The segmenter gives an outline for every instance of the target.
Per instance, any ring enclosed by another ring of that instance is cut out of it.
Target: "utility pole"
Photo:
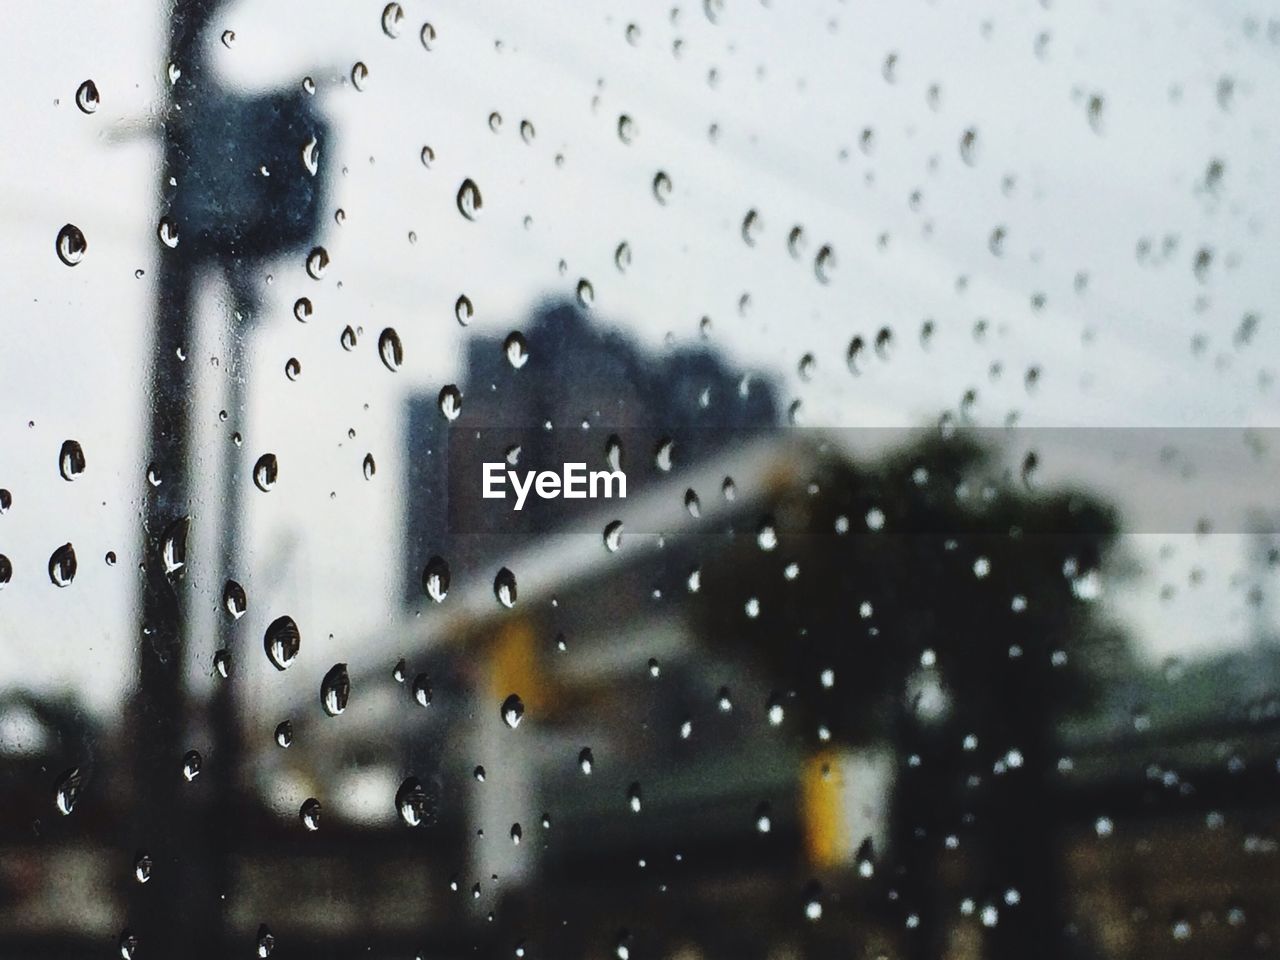
[[[243,403],[241,338],[258,307],[250,281],[265,260],[307,246],[318,232],[327,130],[302,87],[247,97],[219,86],[208,60],[212,16],[223,0],[173,0],[165,74],[169,87],[164,119],[154,327],[146,404],[148,461],[161,482],[142,485],[143,542],[137,684],[131,713],[132,811],[127,845],[153,859],[153,879],[133,886],[126,928],[150,957],[220,958],[233,953],[225,923],[234,854],[241,841],[240,755],[234,693],[235,653],[229,678],[215,681],[207,731],[198,728],[183,682],[193,652],[186,585],[186,531],[197,500],[191,471],[197,377],[195,312],[199,283],[222,274],[236,308],[234,345],[226,369],[232,380],[231,407],[239,417]],[[212,547],[224,579],[235,566],[239,535],[240,456],[231,449],[222,490],[201,490],[206,503],[222,493],[222,541]],[[204,772],[189,783],[183,774],[183,755],[194,748],[204,756]],[[221,613],[223,646],[233,652],[232,628]],[[206,743],[187,741],[206,733]]]

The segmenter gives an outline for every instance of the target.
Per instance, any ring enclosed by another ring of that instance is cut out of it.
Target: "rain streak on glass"
[[[290,666],[299,654],[301,640],[300,631],[295,621],[289,616],[285,615],[277,618],[269,624],[264,634],[264,649],[269,660],[277,670],[284,671]]]
[[[350,682],[346,663],[337,663],[327,672],[322,681],[321,688],[321,702],[325,713],[331,717],[339,715],[346,709],[350,692]]]

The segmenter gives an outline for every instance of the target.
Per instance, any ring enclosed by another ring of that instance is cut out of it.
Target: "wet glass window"
[[[740,0],[593,3],[136,0],[61,10],[30,4],[9,9],[0,270],[0,956],[596,960],[1266,957],[1280,949],[1280,402],[1276,267],[1280,254],[1280,11],[1261,0],[979,3]]]

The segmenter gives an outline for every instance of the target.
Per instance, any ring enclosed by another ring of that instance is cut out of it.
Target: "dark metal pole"
[[[182,757],[189,746],[183,676],[189,649],[188,621],[183,592],[186,521],[194,507],[188,468],[192,460],[191,411],[195,378],[193,311],[200,266],[195,244],[161,248],[156,282],[157,296],[147,401],[149,462],[159,474],[160,484],[143,483],[143,545],[137,690],[133,707],[133,839],[136,850],[145,850],[154,860],[154,875],[147,884],[134,884],[127,925],[150,956],[211,956],[217,949],[218,899],[208,880],[207,840],[194,816],[194,801],[199,782],[187,783],[182,774]],[[188,131],[203,72],[198,44],[216,0],[176,0],[170,12],[170,100],[165,118],[161,202],[166,209],[176,189],[182,189],[183,150],[192,142]]]

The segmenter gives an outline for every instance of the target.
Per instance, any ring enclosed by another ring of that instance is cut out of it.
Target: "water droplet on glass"
[[[673,465],[673,460],[674,440],[670,438],[664,438],[659,443],[655,451],[654,460],[655,464],[660,471],[665,472],[670,472]]]
[[[623,523],[619,520],[614,520],[607,525],[604,530],[603,537],[606,548],[611,552],[615,552],[620,548],[623,531]]]
[[[286,719],[278,724],[274,732],[274,737],[276,744],[282,748],[286,749],[293,743],[293,730],[291,721]]]
[[[672,192],[672,183],[671,179],[665,171],[660,171],[655,174],[652,184],[652,189],[655,197],[659,203],[665,205],[668,201]]]
[[[692,518],[700,518],[700,498],[694,489],[688,488],[684,496],[684,506]]]
[[[294,382],[300,377],[301,371],[301,364],[299,360],[291,357],[286,362],[285,367],[285,371],[287,379]]]
[[[397,38],[400,33],[400,26],[405,17],[404,11],[400,3],[393,2],[387,4],[382,11],[381,24],[384,34],[390,38]]]
[[[352,67],[350,76],[354,88],[358,91],[364,91],[367,87],[367,83],[369,72],[367,65],[362,61],[357,61]]]
[[[785,717],[784,709],[780,699],[776,694],[768,701],[766,713],[769,724],[776,727],[781,725]]]
[[[65,816],[71,813],[79,799],[83,781],[81,773],[78,767],[72,767],[59,775],[54,784],[54,802],[59,813]]]
[[[269,929],[266,924],[261,924],[258,929],[256,947],[259,960],[266,960],[270,955],[274,948],[276,939]]]
[[[426,21],[421,28],[419,36],[422,46],[428,51],[432,50],[432,46],[437,36],[436,28],[430,23]]]
[[[321,280],[329,264],[330,260],[327,250],[323,247],[317,246],[310,251],[305,261],[306,271],[313,280]]]
[[[615,250],[614,257],[615,264],[619,272],[625,273],[632,263],[632,253],[631,248],[628,242],[622,241]]]
[[[433,556],[425,566],[422,577],[423,589],[435,602],[440,603],[445,599],[450,585],[450,571],[448,563],[441,556]]]
[[[616,434],[612,434],[606,439],[605,450],[605,460],[611,470],[616,471],[621,470],[622,456],[622,446],[620,438]]]
[[[480,191],[476,183],[471,178],[465,178],[459,187],[456,200],[457,208],[464,218],[470,221],[475,221],[483,203]]]
[[[390,371],[394,372],[398,370],[403,361],[403,348],[400,338],[393,328],[388,327],[383,330],[379,336],[378,344],[379,354],[383,363]]]
[[[354,350],[358,342],[358,337],[356,331],[348,324],[340,335],[340,343],[344,350],[350,352]]]
[[[435,153],[432,147],[425,145],[421,148],[420,155],[420,160],[424,167],[430,168],[435,158]]]
[[[755,816],[756,818],[756,828],[759,833],[764,834],[771,832],[771,805],[767,802],[761,802],[757,807]]]
[[[427,813],[427,795],[420,782],[414,777],[408,777],[402,783],[397,791],[395,799],[397,810],[402,820],[407,826],[416,827],[423,823]]]
[[[169,249],[174,249],[178,245],[179,239],[178,231],[176,222],[171,218],[166,216],[161,218],[157,227],[157,235],[162,244]]]
[[[767,518],[761,522],[757,532],[757,543],[760,549],[767,552],[775,549],[778,543],[778,539],[776,531],[771,519]]]
[[[317,174],[319,166],[318,141],[316,137],[312,136],[302,147],[301,155],[304,166],[308,173],[313,177]]]
[[[515,575],[507,568],[503,567],[496,574],[493,587],[496,599],[504,607],[511,608],[515,605],[517,598],[517,587]]]
[[[288,668],[296,658],[300,650],[300,631],[295,621],[289,616],[285,615],[273,620],[264,633],[264,649],[270,661],[276,669],[282,671]]]
[[[137,855],[135,860],[134,873],[135,880],[140,884],[148,883],[151,878],[153,870],[153,860],[151,856],[144,851],[140,851]]]
[[[423,707],[429,707],[432,701],[432,689],[428,675],[424,673],[420,673],[415,678],[412,685],[412,693],[415,700]]]
[[[578,763],[581,770],[584,775],[590,775],[593,769],[594,759],[593,753],[590,747],[584,747],[580,752],[578,758]]]
[[[295,302],[293,308],[294,315],[297,320],[304,323],[313,315],[313,306],[311,301],[306,297],[300,297]]]
[[[576,288],[576,293],[577,299],[580,305],[585,308],[590,308],[594,301],[594,289],[590,281],[585,278],[583,278],[578,281]]]
[[[67,223],[60,230],[57,236],[55,245],[58,257],[66,266],[74,266],[80,263],[87,250],[87,242],[81,230],[73,224]]]
[[[67,481],[73,481],[85,470],[86,464],[85,457],[81,446],[76,440],[65,440],[61,446],[59,457],[59,471],[63,479]]]
[[[835,256],[831,245],[822,245],[816,254],[814,262],[814,271],[817,278],[823,284],[829,283],[831,274],[835,266]]]
[[[140,942],[138,937],[127,929],[122,931],[118,939],[118,951],[122,960],[135,960]]]
[[[223,649],[215,652],[213,660],[214,669],[222,679],[228,678],[231,667],[231,656],[228,650]]]
[[[976,129],[968,128],[962,134],[959,143],[959,152],[964,163],[969,166],[975,166],[978,154],[978,135]]]
[[[308,798],[302,805],[299,812],[300,820],[306,830],[313,832],[318,830],[320,825],[321,805],[317,798]]]
[[[755,246],[757,238],[762,227],[761,219],[758,213],[755,209],[750,209],[745,215],[741,225],[741,232],[744,242],[749,246]]]
[[[454,306],[455,317],[461,326],[467,326],[474,314],[474,307],[472,301],[464,294],[458,296]]]
[[[632,782],[628,788],[627,792],[628,804],[633,813],[637,813],[641,812],[642,800],[640,782]]]
[[[87,79],[79,85],[75,94],[75,101],[78,108],[85,114],[93,114],[100,104],[100,97],[98,89],[93,80]]]
[[[461,411],[462,401],[462,394],[456,385],[450,384],[442,388],[438,396],[438,406],[443,416],[450,421],[456,420]]]
[[[529,358],[526,340],[520,332],[514,331],[509,334],[504,343],[504,350],[508,361],[514,369],[520,369],[525,365]]]
[[[350,690],[350,683],[346,663],[337,663],[328,671],[323,679],[321,687],[321,702],[325,713],[332,717],[341,714],[347,706]]]
[[[793,258],[798,260],[802,257],[804,248],[806,244],[803,226],[797,225],[792,227],[788,234],[787,243],[787,248],[789,253]]]
[[[50,557],[48,564],[48,572],[51,580],[55,586],[62,587],[69,586],[75,577],[77,566],[76,554],[72,545],[69,541],[56,549]]]
[[[617,130],[620,140],[625,144],[632,144],[636,131],[633,119],[628,114],[623,114],[619,116],[617,123]]]
[[[807,919],[811,921],[821,920],[823,913],[823,906],[820,898],[822,893],[821,887],[816,881],[811,883],[806,887],[804,912]]]
[[[519,725],[524,715],[525,709],[523,701],[517,694],[511,693],[504,701],[501,706],[500,714],[504,722],[509,728],[514,729]]]
[[[184,516],[176,519],[167,526],[162,535],[160,547],[161,560],[166,574],[172,577],[185,567],[186,543],[189,527],[189,517]]]
[[[199,775],[202,768],[202,758],[200,753],[195,750],[191,750],[184,755],[182,763],[182,775],[187,782],[193,782]]]
[[[278,476],[278,462],[276,456],[272,453],[265,453],[258,458],[253,469],[253,480],[258,489],[264,492],[269,492],[277,482]]]

